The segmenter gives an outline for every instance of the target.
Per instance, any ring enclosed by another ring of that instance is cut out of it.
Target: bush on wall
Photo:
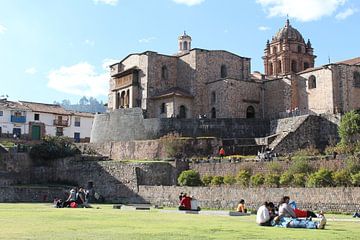
[[[279,183],[280,177],[278,174],[274,174],[270,173],[270,174],[265,175],[264,182],[265,186],[270,187],[279,187]]]
[[[335,172],[333,172],[332,176],[335,186],[351,186],[351,176],[349,172],[345,169],[341,170],[339,170]]]
[[[291,185],[293,181],[293,174],[289,172],[285,172],[280,176],[279,183],[282,187],[283,186],[287,187]]]
[[[244,169],[242,170],[240,170],[236,177],[236,180],[239,185],[245,187],[249,186],[249,183],[251,175],[249,171]]]
[[[76,154],[80,153],[80,152],[74,144],[72,139],[66,137],[50,136],[46,136],[42,141],[40,144],[37,144],[32,147],[29,154],[32,159],[36,161],[51,160],[59,158],[70,157],[75,155]]]
[[[264,184],[264,178],[263,174],[259,173],[257,174],[256,174],[252,176],[251,176],[250,180],[251,186],[256,187],[260,186]]]
[[[186,170],[181,173],[178,178],[178,184],[181,186],[200,186],[202,182],[201,181],[199,173],[193,170]]]
[[[214,176],[211,182],[211,185],[218,186],[224,183],[224,177],[220,176]]]
[[[234,176],[230,175],[226,175],[223,180],[224,184],[228,185],[232,185],[236,183],[236,178]]]
[[[209,175],[205,175],[202,177],[202,181],[203,185],[208,186],[210,185],[213,178],[214,177]]]
[[[323,168],[310,175],[307,181],[307,186],[312,187],[326,187],[333,186],[332,171]]]

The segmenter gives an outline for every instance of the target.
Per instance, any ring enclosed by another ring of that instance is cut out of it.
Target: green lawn
[[[359,239],[360,233],[360,222],[337,222],[329,221],[325,230],[289,229],[265,227],[259,227],[254,223],[255,216],[237,217],[197,215],[189,214],[163,213],[156,210],[146,211],[128,211],[112,209],[112,205],[98,205],[101,209],[57,209],[48,204],[0,204],[0,239],[81,239],[187,239],[306,239]],[[350,219],[350,216],[332,215],[328,219],[339,218]]]

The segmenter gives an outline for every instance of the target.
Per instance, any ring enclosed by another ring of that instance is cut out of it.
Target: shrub
[[[32,147],[29,154],[32,159],[36,161],[51,160],[59,158],[70,157],[75,155],[76,154],[80,153],[80,152],[74,144],[72,139],[66,137],[50,136],[46,136],[42,141],[40,144],[37,144]]]
[[[267,174],[264,179],[264,184],[268,187],[278,187],[279,185],[280,176],[277,174],[273,174],[269,173],[271,174]]]
[[[348,172],[352,173],[356,173],[360,171],[360,159],[358,157],[354,156],[351,156],[347,158],[345,162],[345,168]]]
[[[310,187],[324,187],[333,186],[332,171],[323,168],[310,175],[308,179],[307,184]]]
[[[338,128],[338,132],[341,139],[341,143],[344,144],[354,143],[357,136],[360,132],[360,116],[357,112],[353,111],[351,111],[344,114],[341,119],[340,124]]]
[[[307,147],[302,149],[297,150],[294,154],[296,156],[310,156],[319,155],[320,153],[320,151],[313,145],[311,145]]]
[[[292,185],[296,187],[303,187],[305,186],[306,178],[306,174],[302,173],[297,173],[293,174],[293,176]]]
[[[298,173],[309,173],[313,171],[313,167],[308,163],[308,161],[302,158],[299,158],[292,161],[291,166],[290,166],[288,171],[293,174]]]
[[[351,175],[351,181],[353,185],[357,187],[360,186],[360,172],[356,173]]]
[[[279,183],[281,186],[290,186],[293,180],[293,178],[294,178],[292,173],[288,172],[285,172],[280,176]]]
[[[251,176],[249,171],[247,170],[240,170],[236,177],[236,180],[238,184],[245,187],[249,186],[250,176]]]
[[[218,186],[224,183],[224,177],[220,176],[214,176],[211,182],[211,185]]]
[[[228,185],[232,185],[236,183],[236,178],[234,176],[230,175],[226,175],[223,180],[224,184]]]
[[[200,186],[202,182],[201,182],[199,173],[193,170],[186,170],[181,173],[178,178],[178,184],[181,186]]]
[[[281,163],[277,162],[273,162],[275,161],[271,162],[268,162],[267,165],[267,169],[268,169],[270,173],[274,173],[278,174],[282,172],[283,171],[283,167]]]
[[[264,184],[264,178],[263,174],[259,173],[258,174],[251,176],[250,180],[251,184],[251,186],[256,187],[260,186]]]
[[[213,176],[207,175],[206,175],[202,177],[202,182],[205,186],[209,186],[213,178]]]
[[[172,158],[176,158],[178,159],[184,156],[183,155],[183,154],[186,143],[187,142],[181,139],[179,134],[177,133],[169,133],[169,134],[161,138],[161,142],[162,141],[164,145],[165,151],[168,157]]]
[[[337,186],[350,186],[351,184],[351,176],[349,172],[347,170],[343,169],[344,170],[338,170],[340,171],[333,172],[332,176],[334,184]]]

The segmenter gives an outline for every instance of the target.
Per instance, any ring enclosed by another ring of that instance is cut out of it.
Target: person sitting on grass
[[[272,202],[264,202],[264,204],[257,210],[256,223],[260,225],[261,226],[272,226],[272,224],[271,223],[274,217],[273,213],[274,205]]]
[[[199,206],[198,201],[194,196],[190,196],[191,201],[190,199],[191,210],[194,211],[200,211],[201,209]]]
[[[91,208],[91,207],[88,203],[86,196],[85,189],[83,187],[79,187],[78,193],[76,195],[76,203],[78,204],[78,208],[79,207]]]
[[[245,203],[244,199],[241,199],[239,202],[239,203],[236,210],[238,212],[247,213],[247,209],[245,207]]]
[[[297,217],[295,212],[293,208],[289,205],[290,197],[288,196],[283,196],[279,204],[279,216],[282,217],[286,217],[295,218]]]
[[[63,204],[63,207],[69,207],[72,202],[76,202],[77,196],[77,189],[78,188],[74,187],[70,190],[70,192],[67,199]]]
[[[186,193],[184,193],[179,205],[179,210],[191,210],[191,198],[189,196],[188,197]]]

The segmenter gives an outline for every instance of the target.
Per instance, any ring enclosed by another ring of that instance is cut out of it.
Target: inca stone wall
[[[224,186],[218,187],[187,187],[165,186],[139,186],[139,190],[138,194],[144,199],[153,204],[169,206],[178,206],[178,196],[180,192],[185,192],[196,197],[201,207],[208,208],[235,209],[240,199],[244,199],[248,208],[252,209],[256,209],[261,206],[264,201],[272,201],[278,203],[281,197],[285,195],[296,201],[297,205],[300,209],[306,209],[316,211],[322,210],[326,212],[332,211],[334,212],[351,213],[357,211],[360,207],[360,188],[251,188],[229,187]]]
[[[196,137],[205,137],[207,136],[223,138],[246,138],[267,136],[269,129],[269,121],[258,119],[179,119],[171,118],[157,119],[159,118],[145,119],[140,108],[135,108],[131,109],[118,109],[111,113],[96,114],[91,134],[91,143],[102,143],[110,141],[124,141],[139,140],[156,139],[172,132],[176,132],[183,136]]]

